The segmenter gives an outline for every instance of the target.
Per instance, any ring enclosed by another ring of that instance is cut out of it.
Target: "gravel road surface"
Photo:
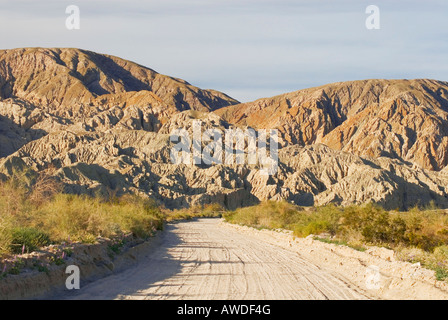
[[[96,281],[84,286],[74,294],[70,294],[68,298],[73,299],[230,299],[236,300],[256,299],[368,299],[369,297],[365,290],[341,278],[337,273],[324,269],[288,248],[271,243],[234,228],[225,227],[220,219],[200,219],[193,221],[170,223],[162,235],[161,244],[135,266],[125,271]]]

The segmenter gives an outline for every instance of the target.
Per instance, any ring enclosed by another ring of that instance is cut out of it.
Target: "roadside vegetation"
[[[420,262],[422,266],[435,270],[438,280],[448,279],[448,213],[433,206],[422,208],[416,207],[406,212],[394,211],[387,211],[380,207],[372,204],[343,207],[331,205],[319,207],[299,207],[287,202],[266,201],[256,206],[241,208],[234,211],[225,211],[221,206],[214,204],[176,210],[168,210],[157,205],[154,201],[133,195],[117,196],[94,196],[63,194],[61,184],[44,172],[38,174],[30,170],[17,172],[9,179],[0,180],[0,269],[0,279],[6,272],[17,273],[21,264],[17,255],[32,252],[46,246],[76,242],[85,243],[96,243],[99,238],[106,238],[112,240],[111,253],[118,253],[126,239],[145,239],[154,235],[157,230],[161,230],[167,221],[191,219],[197,217],[222,217],[228,222],[260,228],[291,230],[296,237],[311,236],[320,241],[349,246],[358,250],[365,250],[369,245],[382,246],[395,250],[398,259],[414,263]],[[54,262],[62,262],[60,258],[70,254],[70,248],[63,247]],[[5,270],[3,260],[10,259],[14,257],[9,269]]]
[[[39,175],[31,171],[16,172],[10,180],[0,182],[0,257],[15,254],[31,252],[41,247],[66,241],[88,243],[94,243],[98,237],[109,238],[115,238],[127,235],[138,238],[145,238],[150,236],[157,230],[163,228],[164,216],[161,210],[153,201],[130,195],[119,197],[91,197],[83,195],[72,195],[62,193],[62,187],[58,182],[44,174]]]
[[[223,207],[218,204],[208,204],[200,206],[194,206],[189,208],[170,210],[163,210],[165,217],[166,221],[169,222],[175,220],[189,220],[195,218],[208,217],[212,218],[213,217],[221,217],[225,211]]]
[[[220,215],[223,209],[217,205],[200,206],[188,209],[168,210],[161,207],[152,200],[133,195],[125,195],[118,198],[112,194],[107,196],[101,195],[94,196],[65,194],[61,184],[45,171],[39,174],[31,170],[26,169],[14,173],[12,178],[0,180],[0,269],[4,260],[25,253],[29,253],[46,246],[77,242],[82,243],[96,243],[99,238],[104,238],[112,240],[111,251],[116,254],[122,246],[124,239],[145,239],[154,235],[156,231],[162,229],[166,221],[185,219],[191,219],[195,217],[215,217]]]
[[[252,207],[241,208],[224,214],[223,216],[227,222],[245,225],[259,228],[276,229],[280,228],[291,230],[295,236],[300,237],[312,236],[313,238],[321,241],[350,246],[358,250],[365,250],[369,245],[381,246],[393,249],[400,260],[407,261],[414,263],[420,262],[422,266],[435,270],[438,279],[443,280],[448,278],[448,213],[431,206],[424,208],[415,207],[406,212],[394,211],[388,211],[374,204],[356,205],[345,207],[330,205],[319,207],[305,208],[296,206],[287,202],[280,202],[268,201]]]

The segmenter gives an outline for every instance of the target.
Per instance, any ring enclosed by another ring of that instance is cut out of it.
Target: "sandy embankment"
[[[220,219],[198,219],[167,224],[166,230],[150,241],[127,249],[121,254],[111,258],[106,243],[102,245],[80,245],[75,248],[73,256],[67,263],[78,265],[81,272],[81,289],[68,291],[65,287],[65,266],[53,267],[48,274],[36,271],[17,276],[9,276],[0,282],[0,299],[34,297],[56,299],[220,299],[227,300],[266,299],[448,299],[447,282],[435,281],[434,272],[409,263],[395,261],[392,250],[374,248],[366,252],[360,252],[348,247],[324,243],[312,239],[294,238],[290,232],[262,230],[225,223]]]

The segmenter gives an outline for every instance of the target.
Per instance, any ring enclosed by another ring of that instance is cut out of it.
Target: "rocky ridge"
[[[427,169],[439,171],[448,165],[448,83],[434,80],[419,79],[415,80],[367,80],[336,83],[298,91],[270,98],[260,99],[253,102],[230,106],[216,111],[225,120],[232,124],[250,126],[256,128],[277,128],[286,144],[309,145],[321,142],[333,149],[345,151],[362,156],[377,157],[385,156],[416,164]]]
[[[47,133],[63,130],[102,131],[115,127],[138,130],[157,131],[170,116],[180,111],[189,110],[209,111],[239,102],[216,90],[203,90],[193,86],[183,80],[159,74],[153,70],[116,57],[77,49],[64,49],[26,48],[24,49],[0,50],[0,140],[2,144],[0,151],[0,157],[8,155],[26,143]]]
[[[53,174],[64,182],[67,193],[107,193],[113,190],[119,194],[132,192],[155,198],[169,208],[175,208],[212,203],[217,203],[231,209],[265,200],[286,200],[301,205],[319,205],[334,203],[345,205],[373,201],[392,209],[402,209],[418,204],[426,204],[432,201],[442,206],[448,206],[448,175],[409,165],[399,160],[386,157],[370,158],[332,149],[322,144],[306,146],[292,145],[279,150],[279,167],[277,173],[271,176],[262,174],[259,165],[213,165],[171,164],[170,151],[174,145],[168,133],[155,133],[142,130],[113,129],[106,132],[94,132],[76,133],[65,131],[49,134],[37,140],[30,142],[11,155],[3,159],[0,165],[6,174],[12,174],[14,168],[26,166],[38,171],[50,167],[58,168]],[[216,116],[206,113],[201,119],[204,127],[210,126],[224,131],[225,127],[215,122]],[[195,118],[187,111],[176,116],[183,118],[185,127],[191,127]],[[173,125],[169,120],[160,131],[167,131]]]
[[[66,193],[134,193],[153,198],[169,208],[217,203],[231,209],[265,200],[286,200],[300,205],[349,204],[373,201],[392,209],[405,209],[418,204],[423,206],[431,201],[440,206],[448,207],[448,158],[447,153],[448,83],[431,80],[370,80],[339,83],[304,90],[242,104],[220,92],[199,89],[182,80],[160,75],[152,70],[118,58],[76,49],[37,49],[0,50],[0,172],[0,176],[12,175],[14,169],[26,166],[38,171],[53,168],[52,174],[64,183]],[[173,164],[169,155],[174,145],[169,136],[175,129],[184,128],[191,133],[193,122],[200,120],[202,130],[213,128],[223,132],[230,128],[279,129],[280,143],[278,170],[274,175],[263,175],[258,165],[192,164]]]

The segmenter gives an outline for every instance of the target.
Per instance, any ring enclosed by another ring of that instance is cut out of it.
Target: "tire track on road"
[[[66,298],[79,299],[91,298],[100,299],[221,299],[225,300],[264,299],[281,299],[285,300],[306,299],[367,299],[359,288],[336,275],[313,264],[295,253],[284,248],[229,228],[222,227],[219,219],[198,219],[192,221],[178,222],[168,224],[163,236],[161,245],[134,267],[130,269],[92,283],[82,288],[76,294],[71,294]]]

